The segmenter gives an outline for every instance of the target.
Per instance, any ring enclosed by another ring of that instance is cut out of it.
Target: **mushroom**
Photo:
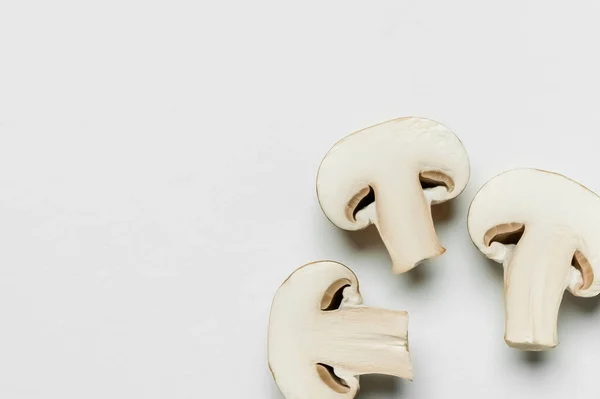
[[[285,397],[289,399],[351,399],[357,394],[359,387],[358,376],[365,374],[385,374],[412,380],[412,368],[408,345],[408,316],[406,312],[381,309],[363,306],[356,275],[344,265],[331,261],[320,261],[302,266],[289,276],[275,294],[271,310],[268,334],[268,353],[269,367],[278,386]]]
[[[505,341],[509,346],[523,350],[536,351],[551,349],[557,345],[557,322],[558,312],[565,288],[576,296],[589,297],[597,295],[600,291],[600,282],[595,277],[594,265],[600,265],[600,197],[588,189],[567,177],[543,170],[523,168],[508,171],[493,178],[483,186],[472,201],[468,216],[468,229],[473,242],[482,253],[504,266],[505,310],[506,314]]]
[[[410,117],[391,120],[356,132],[339,141],[325,156],[319,168],[317,179],[317,194],[321,208],[329,220],[338,227],[347,230],[361,230],[374,223],[391,257],[394,274],[406,272],[424,260],[443,254],[445,250],[439,241],[435,232],[431,212],[431,204],[437,204],[454,198],[462,192],[468,182],[470,171],[468,155],[458,137],[446,127],[429,119]]]

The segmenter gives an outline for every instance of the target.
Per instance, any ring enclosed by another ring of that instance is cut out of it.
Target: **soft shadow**
[[[591,314],[596,313],[600,311],[600,296],[593,297],[589,298],[579,297],[575,296],[569,292],[565,292],[561,308],[561,311],[571,311],[580,312],[586,314]]]
[[[539,367],[548,361],[549,357],[548,352],[544,351],[522,351],[521,354],[522,359],[528,364],[534,367]]]
[[[410,281],[412,286],[418,287],[424,284],[427,280],[431,273],[430,269],[431,263],[424,261],[416,266],[405,274]]]
[[[488,274],[493,275],[493,278],[499,280],[503,285],[504,275],[504,270],[503,265],[488,258],[484,257],[483,256],[482,261],[487,263],[487,267],[485,268],[488,272]]]
[[[357,398],[368,399],[372,395],[379,397],[394,397],[403,392],[403,386],[401,380],[394,376],[378,375],[372,374],[374,375],[362,375],[360,378],[360,389]]]
[[[357,249],[377,248],[380,247],[383,251],[387,252],[384,244],[375,225],[371,225],[366,228],[362,230],[354,231],[349,231],[337,229],[351,245]]]
[[[438,204],[432,205],[431,210],[432,218],[435,224],[441,222],[448,222],[452,217],[454,210],[453,201],[448,201]]]

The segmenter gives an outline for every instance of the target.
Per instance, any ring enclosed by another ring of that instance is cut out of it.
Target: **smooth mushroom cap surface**
[[[296,270],[282,285],[275,294],[270,314],[268,338],[268,353],[269,367],[278,386],[287,399],[349,399],[355,396],[359,388],[358,375],[375,373],[392,375],[409,379],[413,377],[410,355],[408,351],[408,317],[406,312],[381,309],[362,306],[362,298],[358,290],[358,282],[353,272],[342,264],[330,261],[323,261],[308,264]]]
[[[319,168],[317,179],[317,194],[322,210],[332,223],[345,230],[360,230],[371,224],[376,225],[391,256],[396,273],[407,271],[423,260],[443,253],[444,249],[439,243],[433,227],[430,206],[456,197],[463,191],[469,179],[470,169],[468,156],[461,142],[453,132],[442,124],[425,118],[407,117],[392,120],[361,130],[346,137],[335,144],[325,156]]]
[[[543,350],[556,346],[558,342],[556,335],[556,318],[564,290],[568,288],[574,295],[585,297],[597,295],[600,291],[600,283],[597,270],[600,258],[600,197],[582,185],[564,176],[551,172],[536,169],[522,168],[505,172],[488,181],[475,196],[470,207],[468,217],[468,229],[472,240],[479,250],[488,257],[504,265],[507,329],[505,339],[510,346],[528,350]]]

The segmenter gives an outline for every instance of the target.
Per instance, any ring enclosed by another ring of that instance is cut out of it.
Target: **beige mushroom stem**
[[[558,345],[557,332],[557,318],[564,291],[568,285],[572,258],[576,249],[576,243],[571,232],[566,229],[551,229],[529,225],[525,230],[523,235],[513,253],[504,263],[505,282],[506,324],[505,339],[508,345],[515,348],[533,351],[538,351],[550,349]]]
[[[443,254],[445,251],[438,238],[435,231],[431,213],[431,200],[426,197],[422,189],[416,173],[402,185],[386,184],[374,187],[376,201],[375,205],[376,215],[374,222],[390,255],[393,265],[393,273],[400,274],[412,269],[422,261]],[[403,206],[398,206],[398,198],[402,198]]]
[[[358,305],[347,305],[341,307],[335,314],[323,313],[319,316],[317,331],[328,331],[322,336],[317,339],[323,344],[314,360],[318,363],[324,363],[332,366],[340,378],[344,375],[385,374],[407,379],[412,379],[411,359],[408,350],[408,316],[406,312],[374,308]]]

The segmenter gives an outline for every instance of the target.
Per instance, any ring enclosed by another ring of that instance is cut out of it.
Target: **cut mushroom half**
[[[564,176],[543,170],[522,168],[511,170],[497,176],[486,183],[476,195],[471,204],[468,216],[468,229],[473,242],[487,257],[504,265],[505,313],[505,340],[509,346],[523,350],[536,351],[551,349],[557,345],[557,317],[564,290],[569,289],[575,296],[590,297],[600,293],[600,283],[595,267],[599,266],[600,236],[600,197],[580,184]]]
[[[359,387],[358,376],[365,374],[385,374],[412,380],[412,366],[408,346],[408,316],[406,312],[381,309],[363,306],[357,279],[352,271],[340,263],[329,261],[320,261],[300,267],[285,281],[275,294],[271,310],[268,334],[268,354],[269,366],[276,382],[285,397],[289,399],[350,399],[357,394]]]
[[[409,117],[392,120],[359,131],[346,137],[334,145],[322,160],[317,177],[317,194],[321,208],[330,221],[338,227],[347,230],[361,230],[374,223],[392,259],[393,272],[397,274],[408,271],[424,260],[441,255],[445,250],[439,241],[435,231],[431,213],[431,205],[441,203],[456,197],[463,191],[469,179],[470,167],[467,153],[458,137],[447,127],[429,119]]]

